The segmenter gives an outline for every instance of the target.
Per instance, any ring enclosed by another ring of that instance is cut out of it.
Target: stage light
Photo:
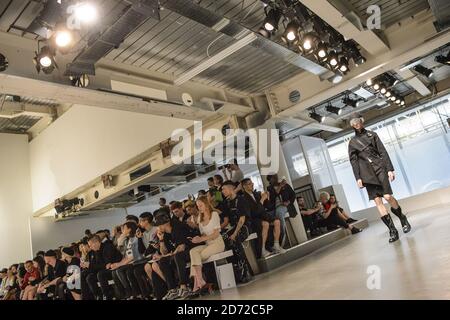
[[[264,23],[264,29],[268,30],[267,31],[271,32],[277,29],[278,28],[278,24],[281,17],[281,13],[279,10],[273,9],[268,12],[266,19]]]
[[[341,57],[339,65],[339,70],[344,73],[348,71],[349,69],[348,65],[348,61],[347,58],[343,57]]]
[[[401,102],[401,106],[404,106],[405,105],[405,101],[403,99]]]
[[[414,71],[415,71],[429,78],[433,76],[433,72],[432,70],[421,65],[418,65],[414,67]]]
[[[397,97],[395,96],[393,96],[389,99],[394,102],[397,100]]]
[[[340,115],[342,113],[342,109],[337,107],[331,105],[331,104],[327,106],[326,107],[326,111],[332,113],[337,114],[335,115]]]
[[[389,91],[388,90],[385,94],[385,95],[387,98],[391,97],[392,93]]]
[[[324,42],[320,42],[317,47],[316,53],[318,57],[321,61],[325,61],[327,60],[328,50],[327,46]]]
[[[296,21],[290,21],[286,27],[285,32],[283,36],[283,40],[288,43],[294,43],[298,41],[298,31],[300,26],[299,25]]]
[[[373,82],[372,79],[368,79],[366,82],[366,83],[368,86],[372,86]]]
[[[272,34],[263,27],[261,27],[258,31],[259,34],[266,38],[270,38],[271,35]]]
[[[385,87],[381,87],[380,92],[381,94],[385,95],[387,93],[387,89]]]
[[[54,38],[55,38],[55,43],[58,47],[63,48],[64,48],[70,45],[71,44],[73,39],[72,34],[70,31],[63,29],[56,31]]]
[[[75,8],[75,15],[76,19],[77,19],[83,23],[89,24],[94,22],[97,18],[98,13],[97,12],[97,8],[92,4],[87,2],[83,2],[78,4],[77,4]]]
[[[4,55],[0,53],[0,72],[4,72],[8,67],[9,65],[9,63],[7,59]]]
[[[306,52],[310,52],[312,49],[313,51],[314,43],[316,40],[315,36],[313,34],[309,33],[303,37],[301,47],[302,45],[302,49]]]
[[[37,72],[40,73],[40,71],[42,71],[46,74],[48,74],[52,73],[57,66],[56,63],[54,56],[55,54],[54,50],[47,46],[46,46],[41,49],[39,53],[37,51],[35,57],[33,60],[34,64],[35,62]]]
[[[361,55],[359,56],[353,58],[353,59],[355,63],[356,66],[359,66],[363,64],[367,61],[367,59]]]
[[[398,99],[394,102],[398,105],[402,104],[401,103],[401,100],[399,99]]]
[[[450,65],[450,52],[446,55],[448,56],[444,56],[442,55],[436,56],[435,61],[442,64],[446,65]]]
[[[338,84],[339,83],[343,80],[343,76],[341,74],[337,73],[328,80],[330,81],[334,84]]]
[[[345,97],[342,101],[345,105],[355,108],[359,107],[360,105],[360,101],[358,100],[352,99],[348,97]]]
[[[338,57],[336,51],[335,52],[334,50],[329,53],[329,62],[332,67],[336,67],[338,63]]]
[[[377,91],[380,89],[380,85],[378,83],[374,83],[373,85],[373,89]]]
[[[320,123],[322,123],[325,119],[326,117],[321,115],[314,111],[312,112],[311,112],[309,116],[314,120]]]

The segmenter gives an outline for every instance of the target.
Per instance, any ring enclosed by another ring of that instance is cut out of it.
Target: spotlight
[[[8,67],[9,65],[9,63],[7,59],[4,55],[0,53],[0,72],[4,72]]]
[[[329,54],[329,62],[332,67],[336,67],[338,63],[338,57],[336,51],[332,50]]]
[[[374,83],[373,85],[373,89],[377,91],[380,89],[380,85],[378,83]]]
[[[312,50],[313,50],[315,40],[316,40],[315,36],[310,33],[308,33],[303,37],[301,46],[304,52],[309,52]]]
[[[287,43],[294,43],[298,41],[298,31],[300,26],[299,25],[296,21],[290,21],[286,27],[285,32],[283,36],[283,40]]]
[[[398,105],[402,104],[401,103],[401,99],[398,99],[394,102]]]
[[[366,83],[368,86],[372,86],[373,82],[372,79],[368,79],[366,82]]]
[[[436,56],[435,61],[442,64],[446,65],[450,65],[450,52],[446,55],[448,56],[444,56],[442,55]]]
[[[401,106],[404,106],[405,105],[405,101],[403,99],[401,102]]]
[[[309,116],[314,120],[320,123],[322,123],[325,119],[326,117],[321,115],[314,111],[312,112],[311,112]]]
[[[361,55],[359,57],[357,56],[358,57],[353,57],[353,59],[355,63],[356,66],[359,66],[363,64],[367,61],[367,59]]]
[[[355,108],[359,107],[360,103],[360,101],[354,99],[348,98],[350,97],[345,97],[342,102],[346,105]]]
[[[344,73],[348,71],[349,69],[348,65],[348,61],[347,58],[343,57],[341,57],[339,65],[339,70]]]
[[[266,38],[270,38],[271,35],[272,34],[263,27],[261,27],[258,31],[258,33]]]
[[[414,71],[415,71],[429,78],[433,76],[433,72],[432,70],[421,65],[416,65],[418,66],[414,67]]]
[[[337,114],[335,115],[340,115],[342,113],[342,109],[337,107],[331,105],[331,104],[327,106],[326,107],[326,111],[332,113]]]
[[[76,5],[74,13],[77,20],[87,24],[93,23],[97,18],[97,8],[93,5],[89,3],[85,2]]]
[[[54,56],[55,55],[54,50],[47,46],[46,46],[41,49],[39,53],[36,52],[36,55],[33,61],[35,63],[37,72],[40,73],[41,69],[45,74],[49,74],[53,72],[55,68],[57,68],[56,62]]]
[[[385,95],[387,93],[387,89],[385,87],[381,87],[380,92],[381,94]]]
[[[391,97],[392,93],[389,91],[388,90],[385,94],[385,95],[387,98]]]
[[[73,39],[72,34],[70,31],[63,29],[56,31],[55,36],[54,34],[55,43],[58,47],[63,48],[67,47],[68,46],[71,44]]]
[[[389,99],[394,102],[397,100],[397,97],[393,96]]]
[[[328,49],[326,44],[324,42],[320,42],[317,47],[316,53],[318,57],[318,59],[322,61],[326,61],[327,59],[327,53]]]
[[[329,79],[327,79],[333,83],[333,84],[337,84],[341,82],[343,80],[343,76],[341,74],[337,73]]]
[[[278,24],[281,17],[281,13],[279,10],[273,9],[268,12],[266,19],[264,23],[264,29],[268,30],[267,31],[271,32],[277,29],[278,28]]]

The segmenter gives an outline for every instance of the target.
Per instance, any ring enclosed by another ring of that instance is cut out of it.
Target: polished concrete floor
[[[409,217],[413,230],[406,236],[400,230],[400,221],[393,217],[401,236],[400,241],[389,245],[387,229],[381,222],[373,223],[362,233],[342,240],[275,271],[265,275],[253,282],[235,289],[224,290],[222,294],[208,297],[212,299],[344,299],[450,299],[450,207],[435,207],[415,212]],[[379,289],[368,289],[367,283],[370,275],[367,273],[370,266],[376,266],[375,269],[380,271]]]

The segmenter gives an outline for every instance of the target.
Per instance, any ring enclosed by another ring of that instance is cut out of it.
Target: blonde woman
[[[213,255],[224,251],[225,245],[220,232],[221,228],[219,215],[211,206],[206,196],[203,196],[198,198],[196,202],[199,211],[198,224],[201,236],[197,236],[192,239],[192,243],[196,244],[203,243],[207,243],[204,245],[200,245],[190,250],[191,266],[191,275],[194,279],[193,294],[198,293],[207,286],[207,284],[203,277],[202,270],[202,263]]]

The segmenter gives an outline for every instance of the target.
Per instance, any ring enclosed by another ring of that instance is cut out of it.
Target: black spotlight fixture
[[[430,78],[433,76],[433,72],[432,70],[421,65],[418,65],[414,67],[414,71],[415,71],[425,76],[425,77]]]
[[[40,71],[44,72],[46,74],[51,74],[57,66],[55,59],[55,51],[48,46],[44,46],[40,51],[35,53],[36,55],[33,61],[35,63],[37,72],[40,73]]]
[[[317,37],[312,33],[306,33],[303,37],[300,44],[300,50],[305,53],[310,53],[314,51],[315,46],[317,39]]]
[[[448,54],[446,55],[448,56],[444,56],[442,55],[436,56],[435,61],[442,64],[449,66],[450,66],[450,50]]]
[[[271,32],[267,31],[264,27],[261,27],[258,31],[259,34],[266,38],[270,38],[271,36]]]
[[[309,116],[314,120],[320,123],[321,123],[325,120],[325,116],[323,116],[319,114],[315,111],[314,111],[312,112],[311,112]]]
[[[349,97],[345,97],[342,101],[344,104],[353,108],[355,108],[359,107],[360,103],[360,100],[352,99]]]
[[[295,21],[290,21],[287,25],[284,33],[282,37],[283,41],[284,41],[288,44],[294,44],[298,43],[299,39],[299,31],[300,25]]]
[[[332,68],[336,68],[337,67],[339,62],[338,57],[338,56],[335,50],[331,50],[329,54],[328,62]]]
[[[340,115],[342,113],[342,109],[334,106],[330,104],[326,106],[326,111],[330,113],[335,113],[333,114]]]
[[[343,56],[342,58],[341,56],[338,67],[341,72],[345,73],[349,71],[349,63],[346,57]]]
[[[9,63],[7,59],[4,55],[0,53],[0,72],[4,72],[8,67],[9,65]]]
[[[317,59],[323,62],[327,60],[328,58],[328,47],[326,43],[322,41],[318,44],[316,51],[316,55]]]
[[[267,16],[264,22],[263,28],[269,32],[273,32],[278,29],[278,25],[281,17],[281,12],[277,9],[271,9],[267,14]]]

